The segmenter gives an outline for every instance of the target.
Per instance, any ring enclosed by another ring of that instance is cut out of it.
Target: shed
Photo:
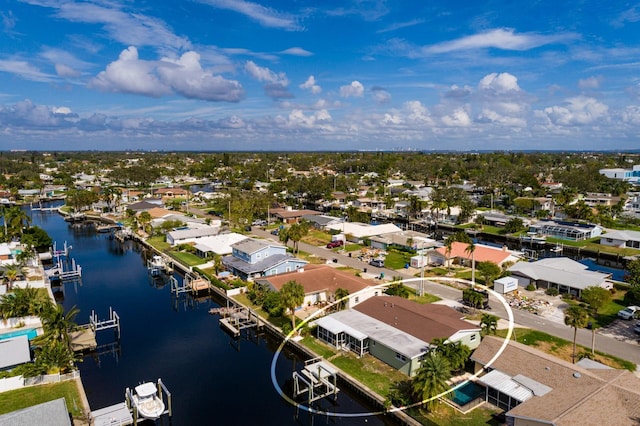
[[[498,279],[494,281],[494,289],[497,293],[501,294],[505,294],[515,290],[518,288],[518,280],[514,277],[509,276]]]

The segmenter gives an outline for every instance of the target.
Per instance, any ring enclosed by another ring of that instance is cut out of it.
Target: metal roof
[[[359,340],[363,340],[368,337],[366,334],[362,333],[354,328],[337,320],[338,319],[329,316],[318,319],[312,323],[323,328],[327,330],[336,335],[343,332]]]
[[[533,391],[522,384],[514,380],[508,375],[498,370],[493,370],[477,380],[481,383],[513,398],[521,402],[526,401],[534,396]]]
[[[0,369],[14,366],[31,361],[29,343],[27,335],[22,335],[7,339],[0,340]]]
[[[64,397],[54,400],[29,407],[11,412],[6,414],[0,415],[0,425],[7,426],[41,425],[54,426],[70,426],[72,425]]]

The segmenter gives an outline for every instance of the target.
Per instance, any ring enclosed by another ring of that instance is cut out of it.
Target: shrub
[[[565,300],[573,300],[574,298],[574,296],[569,293],[563,293],[561,297]]]
[[[545,290],[545,294],[549,295],[550,296],[557,296],[559,293],[558,289],[554,287],[550,287]]]
[[[526,286],[526,290],[531,291],[535,291],[537,288],[535,284],[531,283]]]

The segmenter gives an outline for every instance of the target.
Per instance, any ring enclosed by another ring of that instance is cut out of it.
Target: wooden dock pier
[[[332,395],[335,400],[339,391],[337,384],[337,369],[325,361],[320,357],[318,357],[305,361],[303,369],[298,373],[297,371],[293,372],[294,388],[294,395],[297,397],[306,394],[305,399],[308,405],[315,401]]]
[[[79,326],[78,330],[70,332],[71,347],[74,352],[82,352],[90,350],[95,350],[97,347],[96,332],[108,329],[114,329],[116,335],[116,339],[119,340],[121,332],[119,315],[110,306],[109,311],[109,318],[105,320],[99,320],[95,312],[93,309],[89,318],[89,323],[84,325]]]

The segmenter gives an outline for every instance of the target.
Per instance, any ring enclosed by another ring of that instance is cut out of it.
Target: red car
[[[345,243],[341,240],[337,240],[331,242],[326,245],[326,248],[330,248],[328,249],[339,247],[343,245]]]

